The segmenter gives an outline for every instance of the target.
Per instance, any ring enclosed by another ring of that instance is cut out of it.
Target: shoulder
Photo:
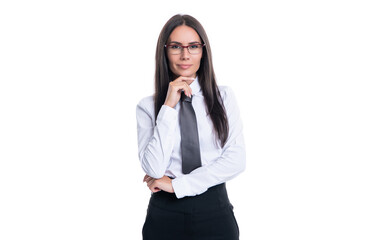
[[[154,99],[153,95],[149,96],[148,96],[141,99],[137,105],[136,108],[137,113],[143,112],[146,113],[151,116],[154,116]]]
[[[141,99],[137,105],[140,106],[154,105],[154,99],[153,95],[149,96],[148,96]]]

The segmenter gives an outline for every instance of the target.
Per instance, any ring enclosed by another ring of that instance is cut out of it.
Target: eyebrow
[[[173,41],[172,41],[168,44],[173,44],[171,43],[182,45],[182,43],[181,42]],[[197,41],[192,41],[194,42],[190,42],[189,45],[192,44],[201,44],[201,43]]]

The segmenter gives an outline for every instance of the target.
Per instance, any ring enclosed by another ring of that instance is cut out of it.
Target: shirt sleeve
[[[172,182],[175,193],[178,199],[187,196],[194,196],[205,192],[208,188],[225,182],[233,178],[242,172],[246,166],[246,159],[244,139],[242,131],[243,127],[238,106],[233,92],[229,87],[225,88],[223,99],[228,119],[229,127],[229,133],[227,141],[222,150],[221,156],[215,161],[210,164],[197,168],[189,174],[183,175],[172,180]]]
[[[163,177],[169,164],[171,154],[173,150],[174,142],[174,134],[177,123],[178,114],[176,110],[168,106],[163,105],[158,113],[156,124],[154,122],[153,104],[148,105],[143,99],[137,106],[136,111],[137,124],[139,160],[143,169],[146,174],[154,178],[159,178]]]

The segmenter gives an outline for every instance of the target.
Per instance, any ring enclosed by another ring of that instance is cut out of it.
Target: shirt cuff
[[[187,196],[187,191],[191,190],[189,188],[189,184],[186,182],[184,177],[179,177],[181,178],[176,178],[172,180],[172,184],[176,197],[179,199],[184,197]]]

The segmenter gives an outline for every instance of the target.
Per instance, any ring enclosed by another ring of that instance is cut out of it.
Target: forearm
[[[139,157],[142,167],[146,174],[154,178],[161,178],[165,173],[166,169],[169,164],[171,154],[173,150],[175,138],[175,131],[177,123],[177,113],[175,109],[165,106],[160,111],[155,125],[154,127],[153,122],[148,125],[141,121],[138,122]]]
[[[210,187],[223,183],[232,179],[245,170],[246,165],[246,161],[245,150],[243,143],[239,144],[229,147],[225,153],[215,161],[210,164],[201,167],[196,169],[189,174],[181,176],[173,180],[172,184],[176,194],[177,198],[181,198],[187,196],[194,196],[200,194],[204,192]]]

